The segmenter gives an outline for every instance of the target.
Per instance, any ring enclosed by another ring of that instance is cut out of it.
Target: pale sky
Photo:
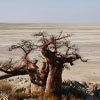
[[[100,0],[0,0],[0,22],[7,22],[28,23],[100,23]]]

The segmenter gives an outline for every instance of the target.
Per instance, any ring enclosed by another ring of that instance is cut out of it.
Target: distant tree
[[[58,36],[52,35],[46,35],[45,33],[41,32],[37,34],[32,35],[35,37],[38,37],[38,44],[32,42],[27,40],[22,40],[21,43],[15,44],[17,45],[12,45],[9,50],[11,51],[15,49],[21,49],[24,53],[23,57],[22,57],[24,64],[17,67],[14,67],[15,62],[11,59],[7,62],[6,62],[2,64],[1,62],[1,66],[0,71],[4,72],[6,74],[1,75],[0,78],[1,79],[5,79],[14,76],[20,75],[24,75],[29,74],[31,82],[31,95],[35,90],[40,91],[42,87],[43,88],[45,89],[45,92],[49,92],[50,95],[51,93],[54,95],[55,95],[60,98],[61,97],[62,85],[62,72],[64,68],[67,68],[68,70],[68,66],[65,64],[69,63],[70,65],[74,65],[74,63],[73,62],[79,59],[83,62],[85,62],[88,60],[83,60],[81,56],[78,53],[78,49],[75,45],[71,45],[71,44],[68,40],[67,42],[67,38],[71,36],[72,35],[67,34],[66,36],[62,36],[62,31]],[[33,50],[35,51],[39,47],[42,55],[43,60],[43,64],[39,67],[37,65],[38,60],[36,58],[34,61],[30,61],[28,56],[32,51]],[[63,49],[63,53],[62,51]]]

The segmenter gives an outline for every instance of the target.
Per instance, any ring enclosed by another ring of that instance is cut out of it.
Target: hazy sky
[[[88,22],[95,23],[100,23],[100,0],[0,0],[0,22],[32,22],[30,23],[35,22],[36,24],[36,22],[40,23],[42,22],[46,23],[50,22],[57,23],[55,22],[62,23],[82,23],[90,23]]]

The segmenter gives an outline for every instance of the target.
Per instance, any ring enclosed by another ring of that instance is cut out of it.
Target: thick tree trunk
[[[31,94],[32,94],[37,91],[37,92],[41,92],[42,89],[43,91],[46,85],[46,82],[48,74],[48,71],[38,70],[34,71],[35,72],[31,71],[33,72],[30,71],[29,73],[31,84]],[[42,71],[43,71],[43,72],[42,73]]]
[[[46,87],[45,91],[50,94],[54,93],[52,94],[58,97],[61,97],[62,84],[61,86],[62,82],[62,69],[60,68],[49,66],[50,68],[49,69],[49,73],[47,78]]]
[[[30,76],[31,86],[31,95],[34,95],[34,92],[39,92],[43,89],[44,85],[42,81],[39,79],[41,78],[37,79],[39,78],[35,75],[28,75]]]

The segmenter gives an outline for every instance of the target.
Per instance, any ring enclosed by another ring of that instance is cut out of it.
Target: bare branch
[[[76,58],[81,60],[83,62],[87,62],[88,60],[87,59],[85,60],[78,54],[76,54]]]
[[[55,42],[56,41],[66,38],[70,37],[72,35],[66,34],[68,35],[55,39],[52,40],[45,44],[47,45],[43,46],[46,47],[51,44]]]
[[[12,57],[11,59],[3,63],[1,63],[1,67],[2,69],[7,71],[8,70],[12,70],[14,66],[15,63],[12,62]]]
[[[13,76],[10,74],[3,74],[5,75],[0,75],[0,80],[5,79]]]
[[[64,56],[67,56],[70,49],[70,48],[69,46]]]
[[[60,38],[63,32],[64,31],[61,31],[59,36],[57,37]]]
[[[0,67],[0,71],[7,73],[5,74],[0,76],[0,79],[3,79],[8,78],[14,76],[20,75],[24,75],[28,74],[28,72],[26,68],[25,70],[25,66],[21,66],[21,67],[14,68],[13,71],[8,71],[4,70],[1,68]],[[23,68],[24,68],[24,69],[23,70]]]
[[[6,70],[2,68],[0,68],[0,72],[1,70],[2,72],[10,74],[12,72],[7,70]]]
[[[22,75],[27,75],[29,73],[25,70],[21,71],[18,71],[12,74],[8,74],[8,73],[0,76],[0,80],[3,79],[4,79],[15,76]]]
[[[18,49],[18,48],[22,50],[22,52],[23,50],[25,54],[29,54],[31,51],[36,49],[35,43],[34,45],[30,40],[22,40],[21,43],[15,44],[17,45],[12,45],[9,50],[12,51],[14,49]]]

